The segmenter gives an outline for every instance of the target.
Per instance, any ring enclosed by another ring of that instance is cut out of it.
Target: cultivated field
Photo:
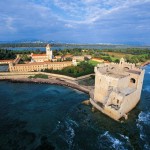
[[[132,54],[128,54],[116,52],[105,52],[103,53],[108,54],[113,57],[120,58],[127,56],[125,55],[134,56]]]

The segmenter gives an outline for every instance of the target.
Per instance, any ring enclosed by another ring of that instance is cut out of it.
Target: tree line
[[[0,58],[1,60],[8,59],[13,59],[17,56],[16,55],[13,51],[0,49]]]
[[[94,73],[94,66],[90,64],[87,62],[79,62],[81,63],[76,66],[70,66],[66,67],[61,70],[57,70],[49,69],[42,70],[43,72],[52,73],[60,74],[73,77],[77,77],[89,74]]]

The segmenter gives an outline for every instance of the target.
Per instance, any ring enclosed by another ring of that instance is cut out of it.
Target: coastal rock
[[[82,102],[82,104],[89,105],[90,105],[90,100],[86,100]]]
[[[92,112],[96,112],[97,110],[93,105],[92,110]]]

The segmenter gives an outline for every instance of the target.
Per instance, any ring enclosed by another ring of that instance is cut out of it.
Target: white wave
[[[119,134],[122,138],[128,141],[129,141],[129,137],[125,136],[126,135]]]
[[[150,92],[150,86],[144,86],[146,87],[142,90]]]
[[[79,124],[75,121],[70,119],[69,121],[71,124],[77,126],[75,127],[79,127]]]
[[[149,144],[145,144],[144,147],[145,150],[150,150],[150,145]]]
[[[140,138],[143,142],[144,140],[145,145],[144,143],[144,148],[145,150],[149,150],[150,148],[150,146],[146,139],[148,138],[146,134],[146,132],[144,126],[146,125],[147,126],[148,125],[149,127],[150,123],[150,112],[140,112],[140,114],[138,116],[137,123],[137,127],[140,131]]]
[[[140,112],[140,114],[138,116],[138,122],[143,122],[145,124],[149,125],[150,123],[150,112]]]
[[[75,132],[73,128],[74,125],[76,125],[74,122],[76,121],[70,120],[66,121],[65,120],[65,124],[66,128],[64,138],[65,136],[65,141],[68,143],[69,147],[70,150],[71,148],[73,143],[74,135],[75,137]]]
[[[144,142],[145,137],[146,138],[143,128],[142,124],[141,126],[140,123],[137,123],[137,128],[139,128],[140,132],[140,140],[141,138]]]
[[[112,145],[110,146],[116,150],[126,150],[124,146],[124,142],[123,142],[109,134],[109,131],[105,131],[107,132],[103,132],[105,133],[103,134],[98,137],[98,141],[102,142],[104,138],[105,139],[106,138]],[[122,136],[125,140],[129,138],[127,137],[126,137],[122,135]]]
[[[75,121],[69,118],[67,118],[63,121],[58,121],[58,122],[55,128],[52,133],[52,134],[56,132],[60,133],[59,134],[59,138],[60,136],[68,145],[69,149],[72,149],[73,145],[73,143],[75,135],[75,131],[74,129],[79,127],[78,123]]]

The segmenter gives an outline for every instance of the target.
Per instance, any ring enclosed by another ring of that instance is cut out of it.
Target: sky
[[[150,0],[0,0],[0,41],[31,40],[29,39],[46,40],[53,40],[57,42],[80,43],[102,43],[125,44],[137,44],[150,45]]]

